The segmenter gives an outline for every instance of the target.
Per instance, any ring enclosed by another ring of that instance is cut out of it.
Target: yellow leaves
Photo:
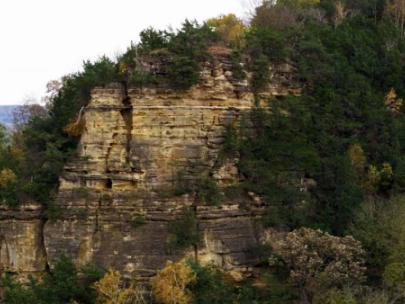
[[[395,113],[399,113],[401,110],[403,104],[403,100],[400,98],[398,98],[396,93],[395,89],[391,88],[389,92],[386,95],[384,101],[386,108]]]
[[[118,66],[118,70],[120,74],[124,74],[127,70],[128,69],[128,65],[126,63],[122,62],[120,62]]]
[[[187,289],[187,285],[196,281],[196,277],[191,268],[183,262],[174,263],[168,260],[165,267],[157,273],[155,277],[151,279],[153,293],[157,301],[164,304],[187,304],[192,303],[192,293]]]
[[[114,271],[110,269],[104,276],[104,277],[94,284],[94,286],[97,292],[97,299],[98,303],[107,304],[137,304],[146,303],[146,300],[144,298],[144,291],[139,287],[132,283],[127,287],[123,287],[121,275],[118,271]]]
[[[224,15],[217,18],[214,18],[207,20],[207,24],[215,29],[215,30],[221,37],[226,44],[230,46],[239,48],[244,45],[245,31],[246,30],[245,26],[241,20],[237,18],[234,14],[227,14],[229,15]]]
[[[389,190],[391,186],[393,181],[394,175],[393,169],[389,163],[383,163],[382,168],[380,169],[374,165],[367,165],[367,161],[362,148],[360,144],[354,144],[349,147],[348,154],[353,168],[356,173],[357,181],[358,185],[362,187],[366,192],[371,193],[376,193],[379,191],[384,191]]]
[[[156,276],[151,279],[152,290],[156,301],[163,304],[187,304],[192,303],[193,298],[191,293],[187,288],[188,285],[196,281],[196,276],[190,267],[183,262],[174,263],[169,260],[163,269],[158,272]],[[114,271],[111,269],[98,281],[93,285],[97,293],[97,303],[104,304],[143,304],[148,302],[144,297],[145,293],[143,289],[133,283],[126,287],[123,283],[123,279],[118,271]]]
[[[82,135],[85,129],[85,119],[83,114],[84,108],[82,107],[78,115],[77,119],[76,119],[72,121],[67,125],[65,126],[63,130],[68,134],[72,136],[77,137]]]
[[[372,165],[369,166],[366,179],[364,184],[364,188],[369,192],[373,193],[379,190],[385,190],[389,189],[392,183],[393,179],[393,170],[390,164],[384,163],[380,171],[376,166]]]
[[[7,184],[11,182],[15,182],[17,178],[15,174],[12,170],[8,169],[4,169],[0,171],[0,188],[5,186]]]

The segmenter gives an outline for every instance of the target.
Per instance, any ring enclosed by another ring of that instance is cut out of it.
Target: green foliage
[[[179,216],[175,219],[169,222],[169,247],[174,250],[179,249],[185,249],[191,246],[197,246],[200,241],[201,236],[198,227],[198,223],[194,212],[189,208],[184,208]]]
[[[238,138],[237,129],[231,124],[227,125],[226,124],[224,135],[224,141],[222,145],[221,156],[228,158],[232,158],[237,156],[238,148]]]
[[[246,78],[246,74],[241,64],[243,60],[240,52],[238,51],[233,51],[231,55],[231,61],[232,67],[231,72],[232,70],[232,75],[233,79],[237,81],[241,81],[245,79]]]
[[[209,177],[202,177],[197,180],[194,186],[194,190],[196,195],[197,200],[201,203],[208,205],[218,205],[222,199],[222,195],[218,186],[216,182],[213,178],[208,176]]]
[[[17,182],[13,181],[9,181],[4,185],[0,187],[0,203],[4,203],[10,207],[17,207],[19,202],[18,199],[18,186]]]
[[[189,261],[188,263],[196,276],[196,280],[189,287],[194,297],[194,303],[198,304],[219,303],[217,304],[228,303],[239,303],[244,304],[257,303],[261,303],[265,304],[270,303],[274,304],[289,303],[293,298],[287,284],[276,276],[268,273],[262,274],[257,278],[261,283],[261,287],[254,286],[253,282],[248,280],[235,284],[231,277],[218,267],[211,265],[203,266],[193,261]]]
[[[199,25],[195,20],[194,22],[186,20],[177,32],[162,31],[149,28],[140,33],[141,40],[138,46],[131,47],[125,54],[120,57],[119,62],[121,69],[126,71],[130,76],[128,80],[130,84],[140,86],[155,84],[166,84],[171,88],[177,90],[185,90],[198,83],[200,77],[201,63],[208,59],[207,46],[217,40],[219,36],[206,24]],[[142,66],[137,66],[137,62],[141,61],[144,56],[163,62],[162,70],[158,72],[154,71],[144,71]]]
[[[215,180],[211,176],[207,176],[204,174],[196,175],[192,176],[188,176],[184,170],[179,170],[176,174],[172,191],[165,191],[167,192],[162,194],[167,197],[169,197],[172,195],[178,196],[186,194],[194,194],[198,204],[212,205],[216,205],[220,203],[223,197],[223,196]]]
[[[137,228],[145,224],[146,222],[146,221],[144,216],[139,215],[135,217],[134,217],[131,222],[131,225],[133,228]]]
[[[194,296],[194,303],[199,304],[206,304],[210,303],[215,304],[230,303],[228,304],[234,303],[233,287],[231,283],[226,281],[224,274],[221,270],[214,266],[209,266],[203,267],[195,262],[188,262],[193,271],[196,275],[197,279],[195,283],[190,286],[190,290],[191,290]]]
[[[170,82],[170,86],[178,90],[184,90],[189,88],[193,85],[198,83],[199,79],[199,75],[200,69],[199,64],[194,58],[187,56],[178,55],[174,56],[172,64],[169,65],[167,72],[167,78]]]
[[[352,225],[349,230],[351,234],[363,243],[367,253],[367,260],[369,281],[375,284],[381,281],[386,267],[391,267],[397,263],[401,263],[405,257],[405,226],[403,220],[405,212],[404,196],[402,195],[389,200],[366,201],[362,204],[361,209],[357,211]]]
[[[312,303],[317,304],[357,304],[358,302],[354,296],[350,291],[343,291],[336,289],[331,289],[326,292],[322,294],[317,295],[313,301]]]
[[[102,273],[93,267],[88,266],[81,269],[77,269],[73,262],[67,258],[62,256],[56,263],[50,273],[45,274],[41,282],[30,277],[29,285],[25,286],[13,281],[11,277],[7,277],[3,280],[1,285],[5,288],[4,299],[4,303],[9,304],[25,303],[40,304],[55,304],[70,303],[74,301],[85,304],[90,304],[95,303],[95,292],[92,287],[92,284],[102,277]]]
[[[63,79],[62,87],[59,91],[54,91],[48,105],[48,115],[32,117],[22,128],[18,144],[22,146],[24,158],[20,160],[18,174],[18,184],[25,186],[15,188],[19,195],[23,194],[47,206],[51,204],[53,194],[57,188],[60,174],[65,163],[75,152],[78,139],[65,133],[65,126],[75,118],[81,107],[86,105],[90,98],[90,91],[96,86],[103,85],[120,80],[115,63],[104,56],[94,63],[87,61],[83,63],[83,71],[78,73],[67,76]]]
[[[152,51],[159,49],[166,48],[168,45],[170,37],[169,33],[165,31],[156,30],[150,27],[140,32],[140,38],[139,49],[142,54],[148,54]]]
[[[250,119],[253,125],[253,134],[246,134],[245,139],[240,142],[240,157],[239,168],[241,173],[247,179],[244,183],[245,188],[258,194],[265,196],[268,205],[271,218],[267,218],[269,225],[294,227],[304,224],[309,211],[307,204],[310,200],[309,193],[301,191],[301,178],[312,175],[319,170],[319,157],[314,147],[302,134],[311,120],[310,114],[303,111],[298,104],[294,104],[295,99],[280,102],[271,101],[271,114],[263,109],[259,108],[252,111]],[[302,204],[297,204],[298,200]]]
[[[216,35],[207,24],[200,25],[196,22],[191,22],[186,19],[180,31],[174,35],[172,37],[168,45],[168,49],[171,53],[172,63],[169,65],[167,73],[167,79],[171,87],[175,89],[182,90],[186,89],[199,82],[200,63],[208,58],[207,47],[208,44],[216,39]]]
[[[251,87],[253,92],[257,93],[266,89],[270,78],[270,62],[278,62],[284,60],[288,54],[286,46],[286,40],[284,34],[270,28],[265,28],[260,27],[256,28],[253,28],[248,34],[246,38],[247,43],[246,50],[251,60],[247,68],[252,72]]]
[[[378,180],[375,189],[376,195],[391,195],[393,190],[402,188],[404,141],[404,121],[402,114],[396,115],[389,111],[384,103],[384,97],[392,87],[403,94],[403,74],[404,42],[399,39],[398,33],[393,26],[383,22],[376,25],[375,20],[359,16],[346,19],[337,29],[326,23],[307,22],[296,34],[292,28],[284,37],[275,28],[267,27],[252,30],[247,37],[247,50],[251,55],[250,69],[253,73],[251,83],[253,91],[257,93],[263,90],[269,82],[268,62],[288,57],[298,64],[300,78],[305,84],[303,94],[299,97],[284,99],[280,102],[270,101],[271,115],[262,110],[252,110],[253,133],[242,135],[239,151],[241,156],[240,169],[246,178],[245,189],[264,195],[269,206],[268,223],[273,226],[297,227],[307,225],[318,227],[342,235],[368,190],[358,180],[358,173],[347,155],[348,148],[355,143],[363,147],[365,160],[378,169]],[[311,181],[312,187],[306,187],[306,181]]]
[[[392,263],[388,265],[387,265],[384,271],[383,277],[384,279],[384,283],[389,287],[402,289],[402,292],[405,292],[405,264],[403,263]]]

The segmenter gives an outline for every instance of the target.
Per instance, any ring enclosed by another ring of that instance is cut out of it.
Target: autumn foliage
[[[155,298],[159,303],[166,304],[187,304],[192,303],[193,296],[187,286],[196,281],[196,277],[191,268],[183,262],[175,263],[167,260],[165,267],[157,273],[157,274],[151,281],[153,293]]]
[[[147,303],[144,297],[144,290],[138,286],[134,283],[130,283],[128,287],[123,284],[123,279],[121,275],[118,271],[114,271],[110,269],[99,281],[94,284],[97,294],[97,299],[98,303],[103,304],[138,304]]]

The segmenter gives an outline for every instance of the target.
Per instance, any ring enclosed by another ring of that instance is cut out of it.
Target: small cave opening
[[[105,184],[107,189],[112,189],[112,184],[113,186],[112,180],[113,179],[109,178],[107,179]]]

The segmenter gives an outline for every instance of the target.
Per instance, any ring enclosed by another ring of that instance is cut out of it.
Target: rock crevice
[[[234,82],[229,71],[220,59],[206,65],[202,72],[201,83],[182,93],[160,88],[128,88],[117,85],[93,89],[90,104],[83,111],[85,126],[78,147],[78,158],[67,163],[60,181],[57,203],[60,214],[56,220],[42,221],[41,208],[35,205],[22,206],[17,212],[4,208],[0,210],[0,269],[14,272],[31,273],[46,271],[62,253],[70,257],[80,265],[91,262],[105,268],[112,267],[126,274],[147,277],[152,275],[168,260],[180,259],[191,252],[170,252],[168,223],[181,214],[183,209],[195,205],[194,197],[190,194],[168,197],[162,194],[163,190],[173,188],[178,173],[183,172],[186,178],[195,178],[200,172],[208,172],[221,187],[238,182],[238,174],[234,159],[220,165],[218,155],[224,140],[224,128],[230,124],[236,124],[242,115],[252,107],[253,96],[248,87],[248,82]],[[256,245],[260,228],[256,223],[262,211],[254,199],[246,199],[244,210],[237,201],[224,201],[220,206],[195,206],[195,215],[198,221],[198,228],[203,237],[201,246],[191,251],[201,262],[213,262],[228,270],[248,271],[255,261],[247,254],[248,250]],[[285,78],[288,73],[284,70],[282,76],[273,71],[274,80],[267,95],[286,95],[298,89],[277,83],[277,77]]]

